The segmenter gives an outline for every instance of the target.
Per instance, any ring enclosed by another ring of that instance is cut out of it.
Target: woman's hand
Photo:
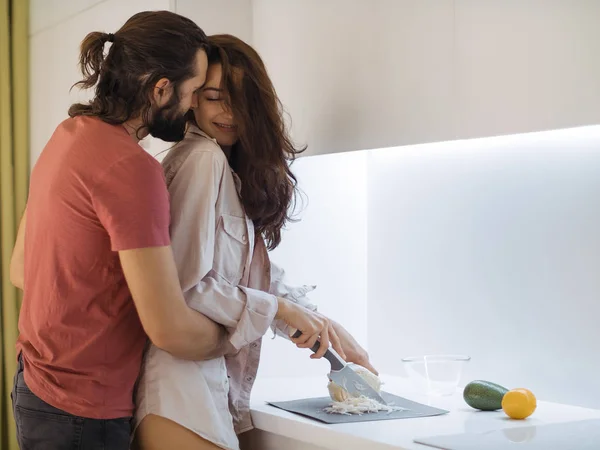
[[[322,357],[328,349],[330,345],[342,358],[346,358],[345,354],[336,331],[333,327],[333,322],[326,317],[316,312],[312,311],[284,298],[278,298],[278,311],[276,315],[276,319],[281,319],[290,327],[298,330],[303,334],[299,337],[290,339],[300,348],[312,348],[318,339],[320,342],[320,349],[310,357],[316,359]]]
[[[358,343],[354,338],[343,326],[336,322],[331,321],[333,328],[340,340],[340,342],[346,356],[346,361],[354,363],[366,368],[376,375],[378,375],[378,371],[371,365],[368,354]]]

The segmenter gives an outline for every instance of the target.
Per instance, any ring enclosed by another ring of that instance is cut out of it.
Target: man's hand
[[[364,367],[378,376],[378,371],[370,364],[368,353],[363,349],[349,332],[341,325],[335,321],[331,321],[333,328],[338,336],[343,350],[346,356],[346,361],[354,363]]]

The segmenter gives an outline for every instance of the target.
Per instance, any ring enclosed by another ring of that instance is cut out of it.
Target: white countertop
[[[480,432],[529,426],[600,418],[600,410],[596,410],[540,401],[535,412],[530,418],[521,421],[508,419],[502,411],[490,412],[475,411],[464,402],[461,391],[450,397],[430,397],[416,393],[404,378],[399,377],[381,376],[384,383],[383,390],[418,402],[451,411],[450,413],[433,417],[328,425],[267,405],[265,401],[282,401],[305,398],[327,396],[327,378],[268,378],[258,379],[253,391],[251,405],[253,422],[257,429],[304,443],[310,446],[321,447],[325,449],[368,450],[427,450],[432,448],[412,442],[415,438],[435,435]]]

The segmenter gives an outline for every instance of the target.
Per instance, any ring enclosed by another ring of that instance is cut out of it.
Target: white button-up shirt
[[[236,354],[207,361],[184,361],[151,345],[146,354],[138,386],[136,420],[137,425],[149,413],[168,418],[195,432],[204,438],[226,449],[237,450],[239,446],[237,435],[252,428],[249,410],[250,394],[258,368],[262,337],[271,326],[279,335],[286,336],[285,325],[273,322],[277,307],[277,296],[284,297],[315,310],[305,296],[314,286],[291,287],[285,284],[283,271],[271,263],[262,237],[255,235],[253,223],[246,215],[240,200],[240,180],[230,168],[226,156],[216,142],[195,126],[191,126],[184,140],[175,146],[163,161],[171,202],[171,230],[172,246],[181,285],[187,305],[229,329],[231,344],[240,351]]]

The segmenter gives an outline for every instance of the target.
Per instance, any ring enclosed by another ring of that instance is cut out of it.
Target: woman
[[[200,362],[183,361],[151,345],[148,351],[139,384],[136,444],[143,450],[171,448],[184,449],[239,449],[238,435],[252,428],[249,411],[250,392],[257,371],[262,337],[271,326],[277,333],[287,337],[287,325],[302,331],[312,329],[306,324],[322,321],[321,332],[310,335],[306,333],[293,341],[299,348],[311,347],[317,339],[330,343],[341,355],[370,368],[367,354],[342,327],[317,313],[305,296],[313,287],[290,288],[283,281],[283,272],[270,263],[267,249],[274,249],[281,241],[281,229],[289,218],[288,213],[295,192],[295,179],[287,165],[299,152],[291,143],[283,124],[281,106],[259,55],[249,46],[233,36],[219,35],[210,38],[211,49],[206,83],[198,93],[189,118],[190,124],[185,139],[171,150],[163,162],[171,199],[171,229],[173,250],[183,291],[189,306],[226,327],[230,334],[231,351],[222,357]],[[324,350],[313,356],[321,357]]]

